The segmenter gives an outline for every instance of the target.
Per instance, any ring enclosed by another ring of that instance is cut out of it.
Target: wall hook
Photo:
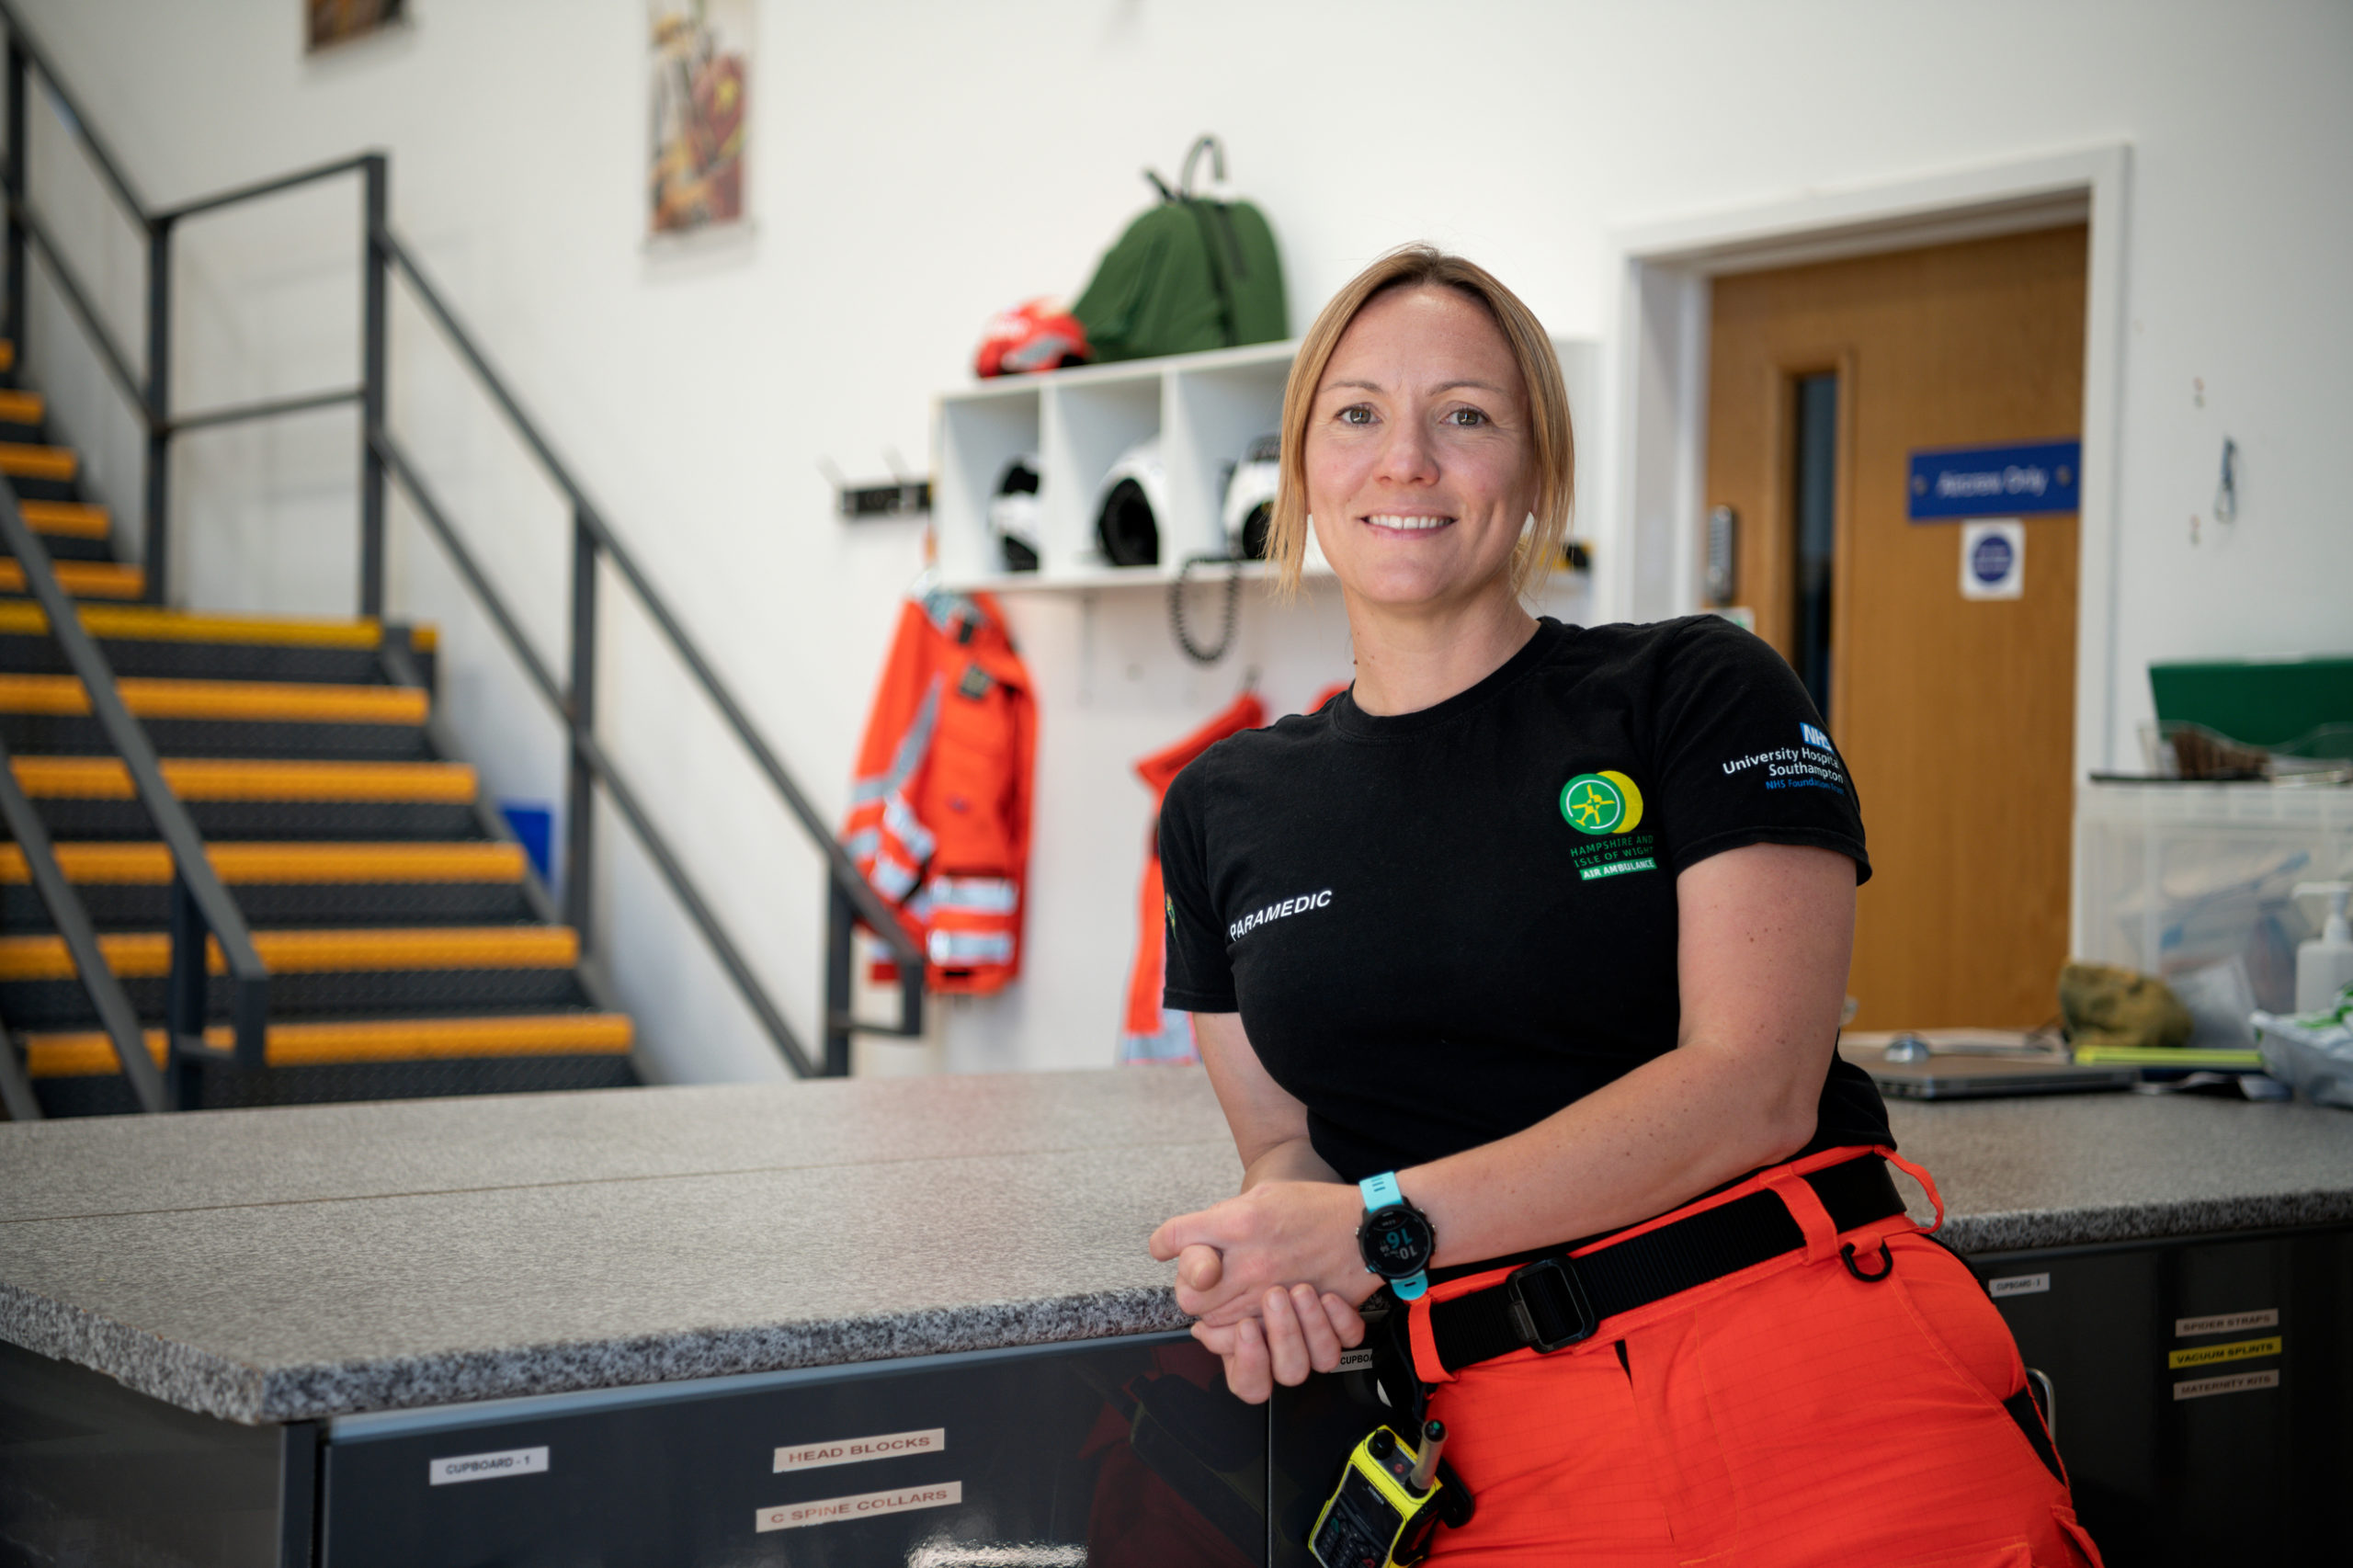
[[[2237,449],[2234,440],[2226,436],[2222,446],[2219,481],[2212,511],[2218,522],[2226,523],[2234,522],[2238,512],[2236,480]]]

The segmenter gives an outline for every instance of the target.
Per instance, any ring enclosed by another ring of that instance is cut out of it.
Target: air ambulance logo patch
[[[1560,795],[1560,808],[1564,820],[1580,833],[1597,836],[1630,834],[1641,824],[1644,803],[1639,789],[1627,774],[1611,769],[1596,773],[1581,774],[1569,780]]]
[[[1565,823],[1590,842],[1575,844],[1570,857],[1580,881],[1588,881],[1657,869],[1654,834],[1639,831],[1644,817],[1644,799],[1633,778],[1621,770],[1605,769],[1574,776],[1563,786],[1557,805]]]

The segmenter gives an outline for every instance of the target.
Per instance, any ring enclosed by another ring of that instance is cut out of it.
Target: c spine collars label
[[[756,1513],[756,1533],[828,1524],[904,1511],[954,1506],[961,1503],[961,1481],[949,1481],[887,1491],[761,1508]]]

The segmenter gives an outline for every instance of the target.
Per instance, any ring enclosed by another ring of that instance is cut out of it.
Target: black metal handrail
[[[571,679],[560,684],[479,565],[404,449],[381,426],[369,430],[369,449],[445,550],[533,685],[567,728],[570,754],[566,840],[565,916],[586,944],[590,921],[593,788],[601,784],[771,1041],[801,1074],[847,1073],[849,1035],[856,1030],[914,1036],[922,1030],[924,954],[825,826],[809,800],[674,613],[408,250],[385,223],[370,243],[403,278],[574,510]],[[597,565],[608,559],[779,801],[825,858],[828,881],[825,1039],[821,1057],[813,1061],[761,985],[642,805],[594,735]],[[901,977],[901,1018],[895,1026],[863,1025],[851,1017],[848,965],[835,960],[835,949],[847,953],[849,926],[861,920],[892,950]]]
[[[84,690],[91,711],[117,753],[172,860],[170,968],[165,1010],[171,1103],[188,1108],[198,1097],[197,1069],[203,1061],[220,1056],[205,1042],[210,937],[218,944],[229,980],[235,1036],[233,1061],[244,1069],[265,1065],[267,974],[241,914],[210,864],[199,834],[163,776],[160,762],[142,728],[128,710],[105,657],[58,581],[45,547],[22,517],[13,487],[0,478],[0,541],[17,561],[27,585]],[[35,882],[142,1108],[160,1111],[168,1103],[131,1009],[97,944],[85,911],[59,868],[43,823],[14,779],[13,767],[0,747],[0,769],[7,773],[0,801]]]
[[[563,915],[579,935],[584,956],[593,951],[594,796],[601,784],[769,1039],[798,1073],[847,1074],[852,1033],[921,1034],[925,954],[858,869],[724,681],[389,224],[389,159],[363,153],[150,212],[6,0],[0,0],[0,20],[7,26],[8,145],[0,174],[6,199],[7,330],[22,340],[28,241],[38,247],[64,300],[141,421],[148,439],[143,520],[145,597],[163,603],[168,581],[168,445],[182,431],[357,402],[361,409],[358,613],[381,620],[385,597],[385,503],[388,483],[397,482],[479,600],[534,687],[566,725],[568,755]],[[815,1059],[804,1049],[595,733],[598,567],[608,560],[791,818],[823,855],[826,870],[824,1043]],[[172,235],[179,221],[354,172],[365,182],[360,385],[174,416],[170,410]],[[388,426],[388,282],[396,270],[573,510],[569,677],[559,684]],[[137,376],[28,199],[25,158],[27,84],[36,69],[46,83],[55,108],[149,244],[146,375]],[[891,950],[900,973],[900,1017],[895,1024],[860,1022],[851,1011],[851,931],[861,922]]]

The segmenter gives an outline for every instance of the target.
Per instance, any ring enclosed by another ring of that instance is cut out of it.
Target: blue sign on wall
[[[1913,452],[1909,463],[1907,517],[1913,522],[2074,513],[2080,510],[2080,441],[2067,440],[2017,445],[1961,448]]]

